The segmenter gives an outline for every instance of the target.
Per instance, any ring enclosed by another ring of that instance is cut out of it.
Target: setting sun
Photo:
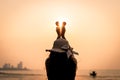
[[[68,25],[69,21],[68,18],[59,17],[55,20],[59,22],[60,27],[61,27],[63,22],[66,22]]]

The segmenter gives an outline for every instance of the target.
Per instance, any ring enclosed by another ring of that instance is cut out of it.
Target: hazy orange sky
[[[45,60],[49,54],[45,52],[45,49],[49,49],[52,48],[53,42],[56,39],[57,35],[55,31],[55,21],[59,19],[59,18],[63,18],[67,19],[67,28],[66,37],[69,42],[74,49],[75,51],[79,52],[79,56],[74,56],[77,58],[78,62],[78,69],[120,69],[120,0],[0,0],[0,66],[1,66],[5,63],[10,63],[16,66],[16,65],[19,61],[23,61],[24,65],[30,68],[35,69],[45,69],[45,68],[44,64]]]

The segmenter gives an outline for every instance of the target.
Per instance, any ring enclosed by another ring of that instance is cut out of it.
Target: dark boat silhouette
[[[94,71],[93,70],[90,74],[90,76],[95,77],[97,76],[97,73]]]

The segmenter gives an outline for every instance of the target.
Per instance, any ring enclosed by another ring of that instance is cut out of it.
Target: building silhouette
[[[17,65],[16,67],[15,67],[9,63],[5,63],[2,67],[1,69],[0,67],[0,70],[30,70],[28,68],[24,67],[23,66],[23,62],[21,60]]]
[[[17,68],[19,69],[23,69],[23,65],[22,61],[18,63]]]
[[[6,69],[10,69],[11,67],[12,66],[8,63],[7,63],[3,65],[3,68]]]

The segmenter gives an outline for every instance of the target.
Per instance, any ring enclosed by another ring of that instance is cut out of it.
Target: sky
[[[51,49],[55,40],[57,36],[56,32],[55,31],[56,26],[55,25],[55,21],[65,20],[67,22],[66,29],[66,33],[65,35],[70,44],[74,49],[76,51],[80,54],[79,55],[75,55],[76,58],[78,63],[78,69],[82,70],[85,69],[89,70],[98,69],[120,69],[120,0],[0,0],[0,66],[1,68],[4,63],[9,63],[15,66],[21,61],[23,62],[24,66],[25,66],[31,69],[39,69],[44,70],[45,68],[45,61],[49,54],[48,52],[45,52],[45,49]]]

